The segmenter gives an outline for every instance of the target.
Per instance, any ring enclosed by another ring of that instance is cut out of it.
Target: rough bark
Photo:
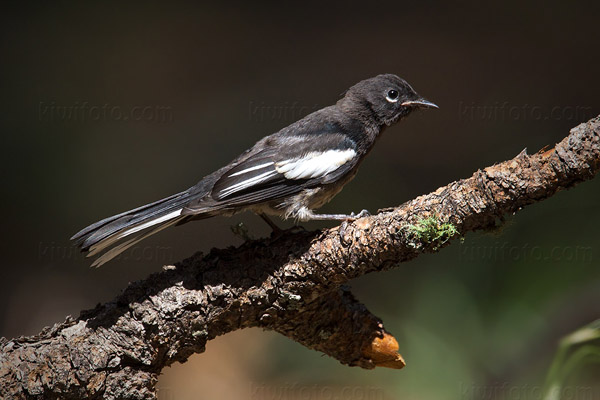
[[[572,129],[570,135],[552,149],[529,155],[524,151],[513,159],[475,172],[470,178],[457,181],[393,209],[382,210],[376,215],[317,232],[288,231],[281,235],[247,242],[237,248],[213,249],[207,256],[199,253],[131,285],[116,299],[42,331],[39,335],[8,340],[0,339],[0,398],[76,399],[85,398],[123,399],[156,399],[155,385],[161,369],[175,362],[184,362],[191,354],[203,352],[208,340],[236,329],[256,326],[274,330],[313,349],[323,352],[345,364],[369,368],[380,366],[399,368],[404,366],[396,340],[384,330],[382,322],[354,298],[344,284],[349,280],[370,272],[386,270],[426,252],[434,252],[469,231],[491,228],[505,216],[594,176],[600,167],[600,116]]]

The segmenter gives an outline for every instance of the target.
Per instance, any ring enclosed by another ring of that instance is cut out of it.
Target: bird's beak
[[[406,101],[400,104],[403,106],[415,106],[421,108],[439,108],[437,105],[423,98],[418,98],[420,99],[414,100]]]

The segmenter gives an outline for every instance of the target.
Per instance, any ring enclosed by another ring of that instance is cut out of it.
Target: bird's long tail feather
[[[89,226],[77,233],[71,238],[84,252],[88,252],[87,256],[94,256],[107,249],[104,254],[94,261],[93,266],[100,266],[149,236],[188,217],[180,214],[182,210],[189,201],[193,194],[189,191],[185,191],[153,203],[107,218]]]

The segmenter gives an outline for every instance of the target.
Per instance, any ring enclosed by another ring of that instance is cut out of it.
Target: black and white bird
[[[261,140],[226,166],[203,178],[195,185],[184,191],[147,205],[104,219],[85,228],[71,238],[90,257],[105,251],[92,265],[100,266],[147,237],[167,227],[219,215],[229,216],[244,211],[252,211],[274,226],[266,215],[272,215],[304,221],[313,220],[352,220],[369,214],[365,209],[357,214],[316,214],[313,210],[319,208],[339,192],[355,175],[361,162],[371,149],[384,128],[398,121],[417,108],[438,108],[435,104],[423,98],[404,80],[393,74],[385,74],[361,81],[350,88],[336,104],[319,110]]]

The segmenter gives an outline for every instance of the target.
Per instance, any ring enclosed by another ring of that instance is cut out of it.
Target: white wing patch
[[[253,171],[267,167],[275,163],[271,162],[268,162],[263,164],[262,164],[248,168],[232,174],[230,175],[231,177],[236,176]]]
[[[268,162],[241,170],[230,175],[230,177],[238,176],[255,171],[259,173],[261,169],[267,168],[274,164],[275,169],[270,168],[265,172],[256,175],[227,187],[219,192],[219,197],[223,198],[237,192],[242,191],[266,181],[280,173],[287,179],[307,179],[324,176],[334,171],[355,157],[357,153],[352,149],[344,150],[330,150],[323,152],[311,152],[306,154],[300,158],[290,159],[275,163]]]
[[[275,164],[276,170],[288,179],[307,179],[324,176],[334,171],[341,166],[355,157],[356,153],[353,149],[347,149],[345,150],[330,150],[323,152],[312,152],[305,155],[301,158],[282,161]]]
[[[271,170],[253,177],[230,186],[220,192],[219,194],[221,197],[225,197],[231,194],[245,189],[260,183],[268,179],[272,176],[276,175],[276,171]]]

